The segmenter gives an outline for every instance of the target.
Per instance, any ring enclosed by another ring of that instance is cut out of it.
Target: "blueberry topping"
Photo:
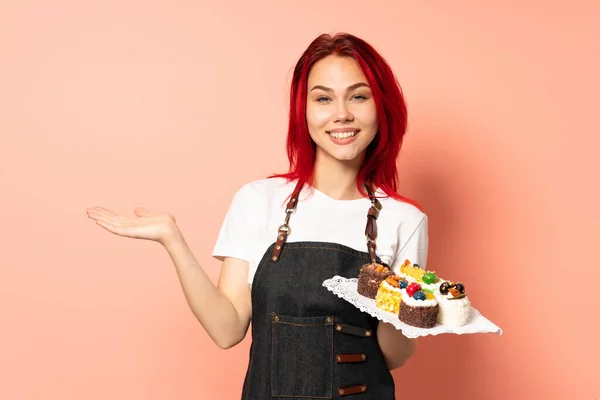
[[[413,294],[413,298],[417,300],[426,300],[426,295],[422,291],[418,291]]]

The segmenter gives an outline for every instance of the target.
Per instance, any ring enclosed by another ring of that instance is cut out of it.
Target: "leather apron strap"
[[[372,263],[376,264],[376,250],[377,228],[376,221],[382,208],[381,202],[375,197],[370,183],[366,183],[365,187],[371,201],[371,206],[368,211],[365,232],[365,236],[369,255]],[[278,234],[276,242],[271,255],[271,261],[276,262],[279,260],[281,252],[287,239],[287,236],[291,234],[291,229],[289,225],[290,216],[296,211],[299,195],[303,185],[298,181],[290,199],[286,206],[286,215],[284,223],[278,229]]]
[[[382,206],[378,199],[375,197],[370,184],[365,185],[371,201],[371,206],[368,211],[366,228],[365,229],[365,236],[366,238],[368,251],[372,262],[374,265],[376,262],[376,249],[377,229],[377,225],[376,221],[382,208]]]

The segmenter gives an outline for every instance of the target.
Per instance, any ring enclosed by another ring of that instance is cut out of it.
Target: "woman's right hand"
[[[118,215],[108,210],[101,207],[94,207],[86,210],[88,217],[96,221],[96,223],[108,231],[114,234],[126,237],[156,241],[162,244],[176,234],[178,230],[173,216],[167,213],[161,212],[151,212],[143,208],[135,208],[134,212],[135,216],[131,217]]]

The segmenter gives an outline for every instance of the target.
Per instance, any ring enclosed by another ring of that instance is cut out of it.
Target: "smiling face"
[[[364,158],[366,149],[375,137],[378,129],[378,119],[374,99],[366,78],[357,62],[349,57],[329,56],[314,63],[308,77],[306,118],[310,136],[317,145],[316,154],[317,158],[326,157],[341,161],[352,161],[360,164]]]

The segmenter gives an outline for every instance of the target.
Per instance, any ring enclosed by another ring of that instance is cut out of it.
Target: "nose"
[[[348,108],[346,103],[344,102],[338,102],[338,105],[336,111],[335,118],[335,122],[340,122],[349,121],[353,120],[353,116],[349,109]]]

